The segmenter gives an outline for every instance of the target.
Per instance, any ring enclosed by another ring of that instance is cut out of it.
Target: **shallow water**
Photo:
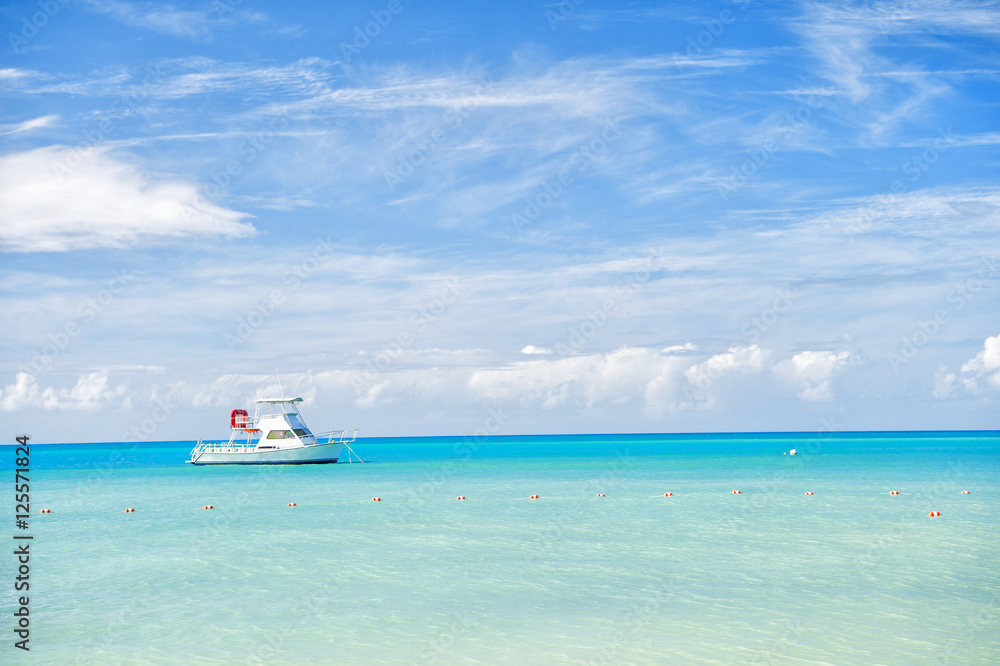
[[[250,467],[194,467],[183,463],[193,443],[32,445],[31,655],[4,645],[1,660],[27,663],[568,664],[613,663],[983,664],[1000,662],[1000,433],[839,433],[762,435],[647,435],[534,437],[371,439],[353,445],[366,464]],[[4,470],[13,467],[13,448],[4,450]],[[11,594],[5,594],[4,617],[14,611]]]

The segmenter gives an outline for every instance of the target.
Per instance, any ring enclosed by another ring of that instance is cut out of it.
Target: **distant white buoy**
[[[791,449],[789,452],[790,455],[797,455],[797,450],[795,449]]]

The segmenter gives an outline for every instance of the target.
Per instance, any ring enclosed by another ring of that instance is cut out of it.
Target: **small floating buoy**
[[[135,509],[133,508],[128,508],[123,512],[128,513],[135,512]]]
[[[600,497],[605,497],[605,494],[601,493],[598,493],[597,496]]]
[[[899,495],[899,492],[895,490],[889,492],[890,495]]]
[[[212,505],[205,505],[204,508],[205,510],[214,509],[214,506]]]
[[[45,514],[46,513],[51,513],[51,510],[49,509],[43,509],[42,508],[41,513]]]
[[[372,501],[376,502],[380,502],[381,500],[381,498],[379,497],[374,497],[373,496]]]
[[[288,507],[293,507],[297,506],[296,503],[292,502],[287,504]]]
[[[962,493],[960,494],[970,494],[970,491],[966,490],[964,490],[960,492]]]
[[[938,510],[936,513],[935,511],[935,516],[940,516],[941,514]]]
[[[460,496],[456,497],[456,500],[464,500],[467,498],[464,496]]]
[[[534,500],[535,499],[539,499],[539,496],[536,494],[530,496],[530,499]]]
[[[790,449],[789,454],[792,455],[797,455],[797,450],[795,449]]]
[[[665,494],[664,492],[664,497],[669,497],[673,496],[673,493],[671,492],[666,492]]]
[[[732,494],[741,494],[741,491],[739,490],[734,490],[733,489]]]
[[[814,495],[814,493],[810,491],[808,491],[804,493],[806,494],[804,495]]]

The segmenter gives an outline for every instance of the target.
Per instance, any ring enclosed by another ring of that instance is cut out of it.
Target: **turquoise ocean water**
[[[536,437],[361,439],[353,447],[366,464],[200,467],[183,464],[193,443],[32,445],[31,653],[12,649],[13,557],[3,557],[3,663],[85,664],[148,663],[205,664],[984,664],[1000,662],[1000,432],[984,433],[894,433],[540,436]],[[13,447],[2,447],[4,476],[14,465]]]

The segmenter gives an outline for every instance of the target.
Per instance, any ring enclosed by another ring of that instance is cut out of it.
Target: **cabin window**
[[[291,431],[285,430],[272,430],[267,434],[267,439],[280,439],[293,438],[294,436]]]
[[[306,437],[312,435],[307,430],[300,428],[298,428],[293,431],[297,437]]]

